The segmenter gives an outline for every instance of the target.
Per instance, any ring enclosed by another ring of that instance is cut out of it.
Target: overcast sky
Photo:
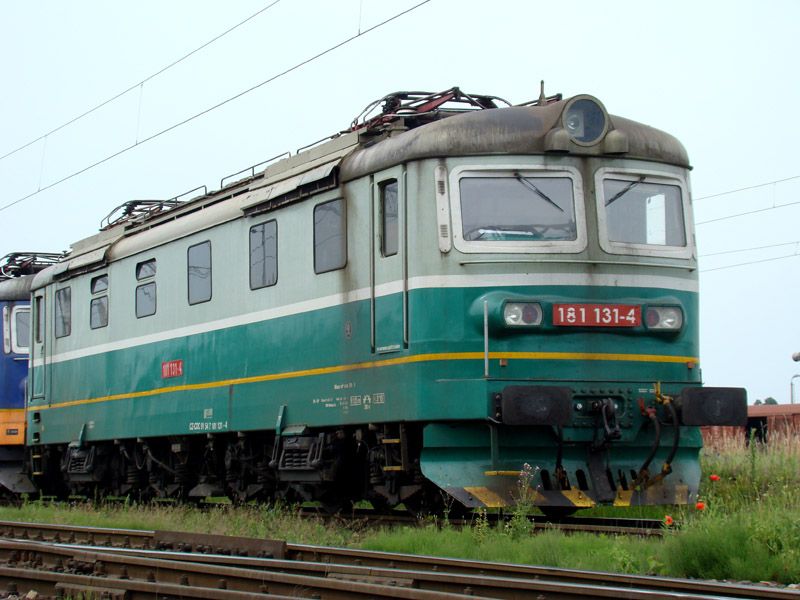
[[[690,155],[701,270],[701,364],[707,385],[747,387],[751,401],[769,396],[788,403],[790,378],[800,370],[790,355],[800,349],[800,203],[800,162],[798,158],[800,87],[797,71],[800,1],[563,2],[432,0],[372,32],[369,28],[417,4],[421,0],[282,0],[162,74],[150,76],[269,5],[274,0],[206,1],[73,2],[8,0],[0,4],[0,74],[0,157],[35,139],[32,145],[0,160],[0,254],[21,250],[60,251],[96,231],[100,222],[114,207],[130,199],[168,198],[204,184],[216,190],[222,177],[345,128],[368,102],[398,89],[439,91],[457,85],[467,92],[494,94],[516,103],[537,97],[541,78],[548,93],[597,95],[610,112],[663,129],[682,141]],[[148,138],[359,34],[363,35],[225,105],[153,139]],[[133,85],[134,89],[85,118],[42,139],[37,138]],[[138,142],[130,151],[16,204],[9,205]],[[769,182],[777,183],[709,198],[704,197]],[[747,217],[723,218],[755,210]]]

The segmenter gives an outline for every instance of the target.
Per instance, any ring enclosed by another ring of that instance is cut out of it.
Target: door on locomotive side
[[[377,173],[373,178],[371,194],[371,277],[372,351],[376,354],[387,354],[403,351],[408,345],[408,310],[406,256],[406,193],[405,170],[400,166]]]
[[[46,389],[45,384],[47,376],[45,360],[46,356],[46,323],[45,300],[45,287],[36,292],[33,298],[33,312],[31,324],[32,328],[30,357],[31,361],[31,367],[29,375],[30,397],[32,401],[40,401],[45,397]]]

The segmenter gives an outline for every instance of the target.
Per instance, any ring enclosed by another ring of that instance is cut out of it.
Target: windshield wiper
[[[515,172],[514,177],[524,186],[531,190],[543,199],[563,213],[564,209],[562,208],[548,196],[543,192],[536,186],[528,180],[521,176],[519,173]]]
[[[630,182],[628,185],[608,200],[606,201],[605,206],[608,206],[629,192],[632,188],[636,186],[645,180],[645,176],[641,176],[638,180]]]
[[[514,225],[482,225],[464,233],[464,240],[471,241],[481,240],[486,234],[506,234],[522,236],[536,236],[536,231],[525,229],[520,229]]]

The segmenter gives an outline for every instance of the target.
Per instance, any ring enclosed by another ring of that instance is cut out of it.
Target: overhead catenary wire
[[[774,261],[800,257],[800,254],[792,254],[783,256],[763,259],[728,265],[706,269],[701,269],[700,272],[702,273],[722,270],[751,265],[756,264],[770,262]]]
[[[244,90],[187,118],[119,150],[31,193],[0,206],[0,212],[29,199],[47,190],[55,187],[119,156],[199,118],[280,78],[330,53],[371,32],[376,30],[432,1],[433,0],[422,0],[422,1],[364,30],[359,32],[316,54]]]
[[[105,106],[124,96],[135,89],[140,88],[147,82],[159,76],[232,32],[279,3],[282,0],[273,0],[273,1],[241,21],[225,30],[208,41],[175,60],[138,82],[117,93],[105,100],[47,132],[0,156],[0,161],[21,151],[93,113]]]
[[[795,201],[778,205],[730,215],[725,216],[698,222],[695,223],[696,226],[732,219],[740,217],[789,207],[799,205],[800,201]]]
[[[787,242],[755,247],[735,249],[704,254],[699,256],[700,259],[709,257],[733,254],[737,253],[752,252],[782,247],[793,246],[797,248],[794,254],[780,256],[754,260],[730,265],[726,265],[700,270],[701,273],[728,269],[781,260],[800,256],[800,240],[791,242]]]
[[[718,193],[694,198],[693,201],[698,201],[732,194],[744,191],[761,188],[796,179],[800,179],[800,175],[796,175],[785,178],[762,183]]]
[[[700,255],[699,258],[703,258],[722,255],[762,250],[795,245],[800,249],[800,240],[797,241],[780,243],[756,247],[735,249],[704,254]]]

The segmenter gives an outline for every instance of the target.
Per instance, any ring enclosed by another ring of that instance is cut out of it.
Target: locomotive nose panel
[[[698,432],[686,432],[682,438],[682,444],[672,458],[669,476],[642,478],[642,464],[653,450],[653,438],[645,433],[629,444],[610,444],[590,451],[585,444],[566,443],[562,445],[560,460],[556,460],[554,449],[558,447],[558,428],[553,426],[530,426],[524,428],[493,424],[430,424],[425,427],[421,466],[424,476],[467,507],[506,507],[526,503],[544,508],[573,509],[588,508],[599,504],[621,506],[663,504],[686,504],[696,499],[700,478],[698,453],[702,444]],[[665,435],[655,449],[652,462],[655,471],[670,458],[669,435]]]

